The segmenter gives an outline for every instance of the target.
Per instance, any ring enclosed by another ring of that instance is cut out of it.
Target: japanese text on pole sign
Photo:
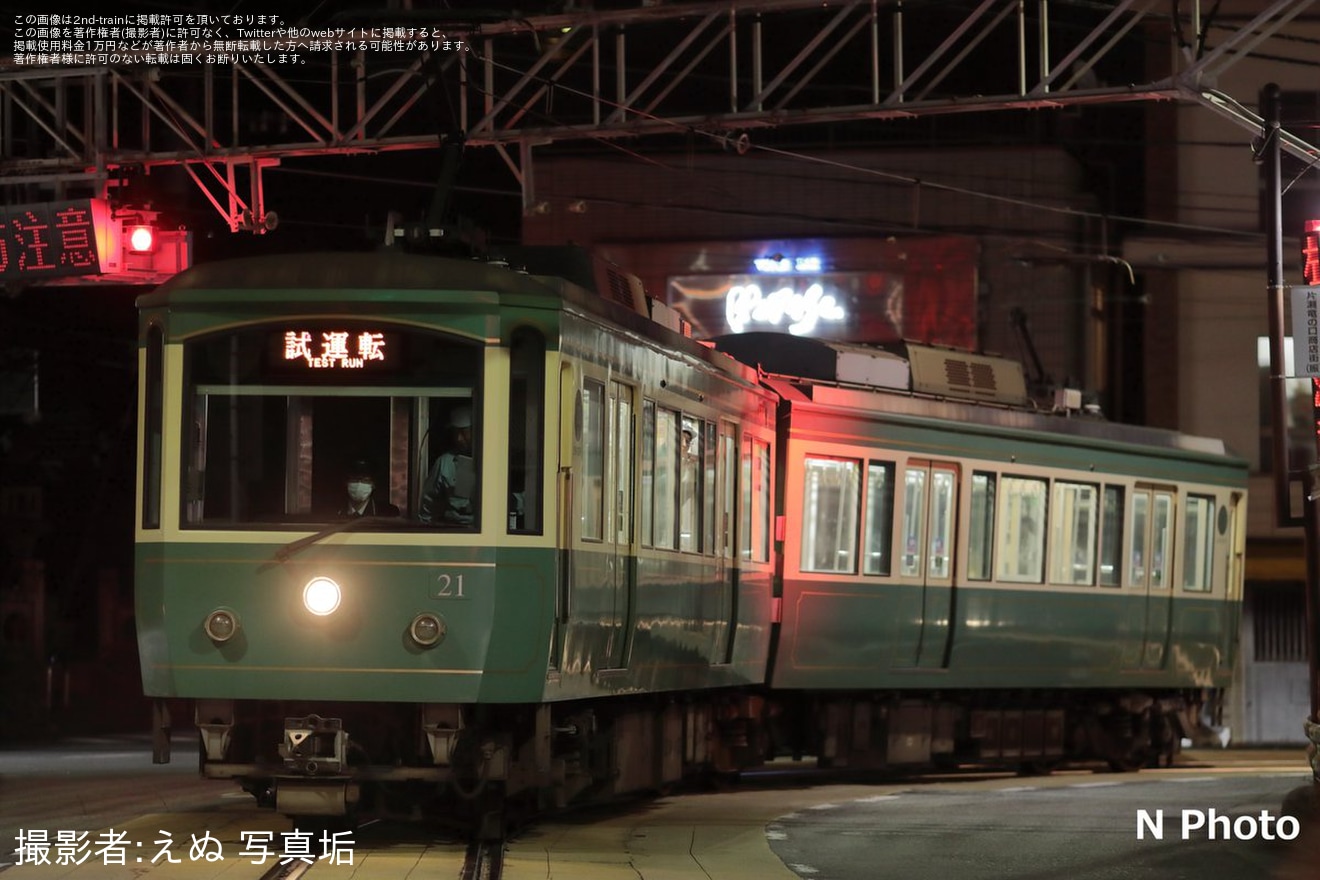
[[[1320,285],[1291,288],[1291,307],[1294,362],[1294,375],[1299,377],[1320,376]]]

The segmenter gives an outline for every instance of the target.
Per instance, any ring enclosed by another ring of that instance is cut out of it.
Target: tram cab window
[[[397,506],[401,516],[373,519],[370,528],[401,529],[418,527],[421,490],[432,463],[439,455],[445,416],[464,406],[473,414],[480,413],[481,347],[465,339],[377,322],[294,318],[193,340],[185,346],[185,411],[189,417],[182,456],[183,526],[192,528],[233,527],[302,527],[340,520],[346,506],[346,472],[365,463],[374,484],[372,497],[385,511]],[[480,498],[474,475],[470,492],[474,506]],[[480,424],[473,424],[474,440],[479,444]]]

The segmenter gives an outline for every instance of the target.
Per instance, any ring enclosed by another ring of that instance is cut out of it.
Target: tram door
[[[1132,497],[1132,540],[1129,561],[1129,584],[1145,598],[1140,654],[1126,663],[1130,668],[1161,669],[1165,665],[1170,634],[1173,591],[1170,582],[1172,575],[1173,526],[1175,521],[1175,495],[1171,489],[1137,486]]]
[[[722,422],[719,427],[717,466],[719,488],[716,494],[715,517],[715,540],[718,592],[718,607],[713,616],[716,623],[710,657],[712,664],[731,662],[737,614],[738,570],[736,552],[740,539],[736,531],[742,519],[738,516],[739,488],[739,461],[736,429],[733,424]]]
[[[1227,520],[1228,534],[1224,537],[1227,543],[1228,561],[1225,573],[1226,582],[1224,591],[1220,649],[1221,666],[1231,667],[1234,661],[1235,647],[1238,643],[1239,616],[1237,612],[1237,603],[1241,602],[1245,559],[1245,507],[1242,494],[1234,492],[1231,497]],[[1224,515],[1225,509],[1221,508],[1220,517]]]
[[[902,552],[899,558],[899,573],[906,578],[921,579],[920,628],[911,661],[917,668],[938,668],[947,666],[953,596],[954,553],[959,469],[954,463],[910,460],[904,470],[904,505],[902,517]],[[907,666],[899,656],[897,665]]]
[[[580,392],[573,384],[571,370],[561,376],[566,400],[575,401],[571,423],[561,429],[560,506],[560,568],[555,631],[550,665],[562,667],[590,658],[597,668],[622,668],[629,656],[635,573],[632,553],[635,461],[633,389],[620,383],[584,378]]]
[[[565,658],[566,634],[569,620],[571,591],[574,575],[573,559],[574,523],[581,503],[574,493],[575,452],[579,448],[582,401],[577,385],[574,371],[566,364],[561,366],[560,389],[561,406],[559,429],[559,465],[557,471],[556,549],[559,556],[554,627],[548,667],[559,670]]]
[[[607,591],[612,594],[612,615],[607,623],[610,632],[605,659],[606,668],[620,668],[626,665],[630,648],[635,569],[632,544],[633,532],[633,489],[635,473],[634,402],[632,388],[618,382],[610,382],[607,406],[607,431],[605,473],[606,499],[604,522],[605,549],[607,560]]]

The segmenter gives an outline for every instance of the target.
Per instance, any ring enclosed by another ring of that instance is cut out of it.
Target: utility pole
[[[1286,380],[1283,350],[1284,330],[1283,318],[1285,297],[1282,217],[1281,94],[1278,85],[1271,82],[1263,91],[1262,111],[1264,131],[1258,158],[1265,163],[1268,213],[1267,228],[1269,311],[1270,388],[1272,401],[1273,453],[1276,522],[1280,527],[1300,524],[1291,507],[1291,463],[1288,449]],[[1320,465],[1312,464],[1302,470],[1302,524],[1306,582],[1304,592],[1310,714],[1302,721],[1309,744],[1307,752],[1312,772],[1312,784],[1290,792],[1284,804],[1285,811],[1320,816],[1320,472]],[[1320,445],[1320,377],[1312,376],[1313,424],[1317,430],[1316,441]],[[1294,345],[1304,345],[1303,328],[1293,327]]]

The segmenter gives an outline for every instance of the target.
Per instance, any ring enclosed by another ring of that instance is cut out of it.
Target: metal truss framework
[[[1185,14],[1171,17],[1157,0],[1080,3],[1075,0],[971,0],[967,5],[903,0],[724,0],[482,23],[434,21],[427,28],[463,45],[402,52],[376,48],[380,31],[359,31],[355,50],[297,52],[297,62],[264,63],[283,47],[264,40],[234,63],[151,65],[144,54],[112,66],[10,68],[0,72],[0,185],[55,194],[105,195],[125,168],[182,167],[234,230],[264,231],[272,222],[263,203],[262,171],[287,157],[366,154],[437,148],[445,135],[461,133],[469,145],[494,147],[522,185],[525,209],[535,204],[532,149],[558,141],[698,133],[739,149],[747,131],[774,126],[1147,100],[1195,101],[1253,132],[1261,132],[1262,117],[1214,88],[1221,74],[1314,5],[1318,0],[1275,0],[1249,21],[1216,27],[1202,17],[1202,0],[1191,0]],[[1135,39],[1166,43],[1176,71],[1171,76],[1143,84],[1105,85],[1124,72],[1121,50]],[[1309,163],[1320,161],[1318,148],[1285,130],[1281,148]]]

